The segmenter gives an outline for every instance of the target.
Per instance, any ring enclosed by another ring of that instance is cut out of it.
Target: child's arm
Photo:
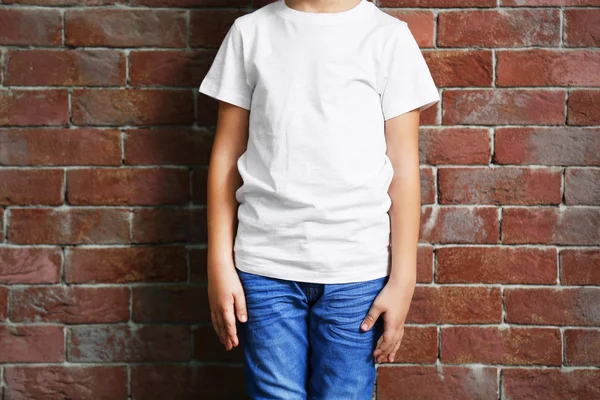
[[[249,110],[221,101],[219,105],[217,128],[209,164],[207,191],[208,261],[209,298],[213,327],[228,351],[239,344],[236,329],[235,314],[241,322],[245,322],[246,310],[243,288],[235,269],[233,249],[237,219],[238,204],[234,193],[243,184],[237,168],[237,160],[246,149],[248,138]]]

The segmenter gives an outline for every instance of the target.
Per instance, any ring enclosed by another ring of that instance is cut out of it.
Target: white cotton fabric
[[[199,87],[201,93],[249,110],[249,137],[247,149],[236,163],[244,184],[236,192],[239,222],[234,245],[234,261],[237,268],[246,272],[289,280],[320,283],[345,283],[371,280],[389,275],[391,271],[390,219],[388,212],[392,202],[387,192],[394,172],[386,151],[384,121],[417,108],[424,110],[440,100],[439,94],[423,56],[406,23],[384,12],[371,2],[364,0],[349,10],[331,13],[314,13],[292,9],[282,0],[278,0],[237,18],[226,35],[207,74]]]

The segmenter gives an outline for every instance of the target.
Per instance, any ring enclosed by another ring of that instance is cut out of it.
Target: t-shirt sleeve
[[[438,91],[422,53],[407,24],[403,23],[395,30],[383,56],[381,94],[382,112],[386,120],[418,108],[422,111],[438,102],[440,98]]]
[[[207,74],[202,81],[198,91],[216,99],[224,101],[249,110],[250,108],[252,93],[252,88],[248,85],[243,54],[242,37],[234,21],[227,33],[220,46],[209,70]]]

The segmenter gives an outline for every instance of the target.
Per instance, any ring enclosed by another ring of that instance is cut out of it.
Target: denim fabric
[[[245,362],[244,367],[247,390],[252,400],[272,399],[293,400],[368,400],[372,398],[376,374],[373,352],[383,331],[383,320],[381,316],[369,331],[364,332],[359,328],[375,298],[388,281],[389,276],[367,281],[337,284],[326,284],[291,281],[244,272],[238,269],[238,274],[243,285],[247,304],[248,318],[247,323],[238,323],[238,331]]]

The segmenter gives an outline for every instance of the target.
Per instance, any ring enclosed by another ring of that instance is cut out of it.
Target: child
[[[252,399],[371,399],[376,373],[375,362],[393,361],[404,331],[404,323],[416,283],[416,258],[420,217],[418,130],[420,112],[441,99],[421,52],[406,23],[389,15],[367,0],[278,0],[237,18],[227,33],[199,91],[221,101],[208,177],[208,274],[212,323],[227,351],[242,342],[247,389]]]

